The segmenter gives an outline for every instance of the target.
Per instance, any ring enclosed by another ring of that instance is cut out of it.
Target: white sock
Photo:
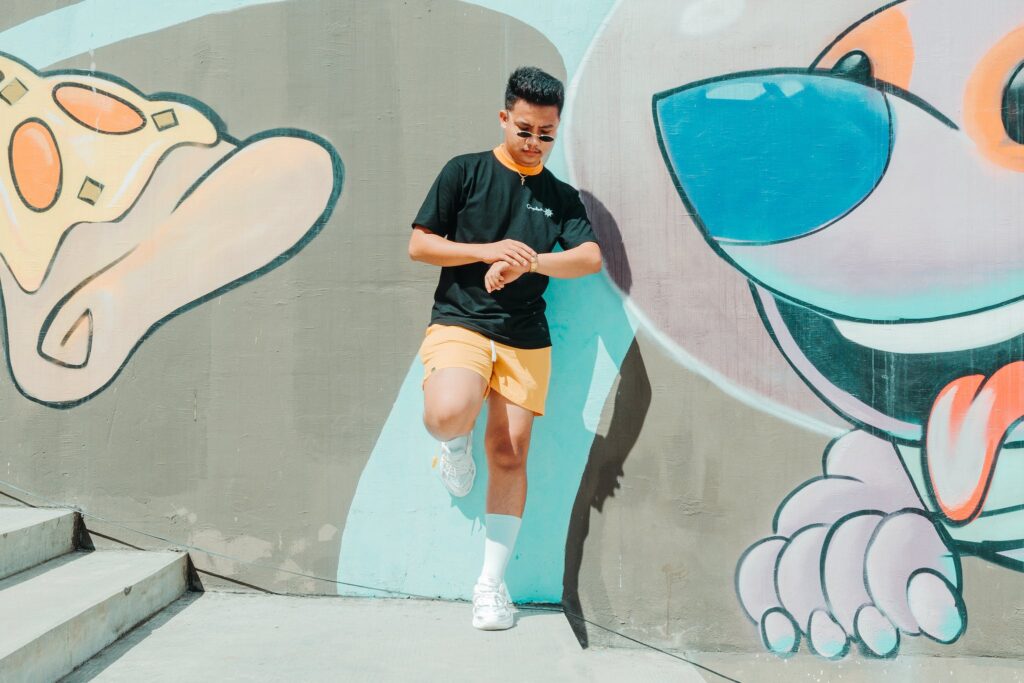
[[[457,457],[466,453],[469,437],[470,439],[470,434],[456,437],[445,442],[448,446],[449,452]]]
[[[504,575],[512,554],[521,523],[521,518],[516,516],[487,513],[485,517],[486,532],[485,537],[484,562],[479,581],[494,584],[500,584],[504,579]]]

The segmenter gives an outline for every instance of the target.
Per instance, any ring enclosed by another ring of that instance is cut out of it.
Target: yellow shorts
[[[449,325],[434,324],[428,327],[419,354],[425,369],[424,384],[436,370],[455,367],[471,370],[481,375],[488,384],[488,392],[493,389],[511,402],[543,416],[550,375],[551,357],[551,347],[536,349],[522,349],[494,342],[481,334],[468,329]]]

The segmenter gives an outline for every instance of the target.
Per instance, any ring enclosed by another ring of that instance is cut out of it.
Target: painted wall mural
[[[466,598],[480,565],[485,471],[470,496],[454,501],[435,480],[436,443],[422,427],[421,365],[415,357],[437,272],[406,259],[406,223],[446,157],[490,145],[504,76],[527,59],[566,79],[567,103],[549,169],[580,188],[604,247],[607,276],[552,282],[547,294],[554,346],[549,412],[533,432],[529,505],[507,580],[516,600],[554,603],[674,649],[892,657],[935,640],[949,653],[1012,654],[1022,631],[992,606],[1024,579],[1024,439],[1021,232],[1024,131],[1024,9],[1000,0],[812,3],[801,0],[428,0],[182,0],[128,13],[122,0],[84,0],[49,11],[15,0],[0,39],[0,136],[9,150],[0,167],[0,285],[9,376],[0,446],[10,460],[4,479],[211,552],[196,562],[205,575],[291,592]],[[434,132],[451,130],[451,93],[460,100],[458,134],[438,143]],[[154,334],[164,323],[214,297],[224,307],[205,307]],[[316,247],[273,276],[262,277],[315,239]],[[602,636],[575,621],[581,644]]]
[[[301,130],[273,129],[239,141],[211,109],[193,98],[167,92],[147,97],[116,76],[83,70],[38,72],[14,56],[0,54],[0,139],[7,140],[7,164],[0,164],[0,252],[6,267],[0,269],[9,370],[20,391],[29,399],[65,408],[89,399],[111,382],[137,346],[163,321],[287,260],[313,238],[331,213],[341,191],[342,163],[330,142]]]
[[[942,643],[954,642],[967,626],[959,557],[973,554],[1018,570],[1024,568],[1024,479],[1020,459],[1024,350],[1018,303],[1024,290],[1019,219],[1023,164],[1024,8],[1015,4],[914,0],[889,4],[843,32],[806,68],[777,68],[728,74],[657,93],[652,103],[660,148],[683,202],[712,250],[748,278],[763,324],[788,362],[818,397],[857,429],[835,440],[824,455],[824,474],[799,486],[778,508],[771,535],[749,548],[737,567],[736,586],[744,611],[758,625],[765,648],[782,655],[797,651],[802,637],[814,653],[840,659],[856,642],[870,655],[895,656],[902,636],[924,635]]]

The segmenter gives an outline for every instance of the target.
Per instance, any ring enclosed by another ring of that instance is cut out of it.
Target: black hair
[[[556,106],[560,117],[564,101],[564,87],[561,81],[540,69],[536,67],[518,67],[509,77],[505,94],[505,108],[511,110],[517,101],[521,99],[531,104],[545,106]]]

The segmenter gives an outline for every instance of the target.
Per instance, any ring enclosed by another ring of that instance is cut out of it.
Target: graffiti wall
[[[551,284],[547,294],[554,366],[547,415],[536,424],[528,467],[530,494],[507,585],[515,600],[562,603],[567,611],[665,647],[843,659],[907,653],[1013,655],[1024,632],[1024,466],[1015,456],[1024,440],[1020,241],[1024,147],[1024,7],[998,0],[812,3],[789,0],[602,0],[598,3],[470,1],[209,0],[127,11],[125,3],[14,2],[0,21],[0,136],[8,144],[0,175],[4,374],[1,492],[9,503],[78,505],[101,542],[190,547],[203,584],[334,595],[468,597],[482,556],[485,485],[456,500],[437,482],[438,445],[422,427],[420,346],[437,272],[407,259],[408,225],[431,182],[448,157],[495,146],[505,78],[515,66],[534,64],[567,81],[568,97],[549,169],[579,188],[603,245],[604,273]],[[574,619],[580,643],[611,643],[603,632]]]
[[[1014,261],[996,253],[1017,243],[1016,221],[1004,217],[1017,207],[1021,47],[1022,8],[995,2],[967,7],[951,1],[898,3],[845,3],[842,10],[782,2],[755,10],[750,3],[690,3],[684,8],[623,2],[581,80],[576,107],[594,107],[612,77],[629,89],[621,110],[580,122],[572,142],[582,185],[601,201],[620,233],[628,270],[616,278],[657,339],[674,357],[741,401],[805,431],[831,436],[818,471],[808,470],[764,517],[764,533],[738,559],[734,584],[752,636],[778,655],[805,649],[827,658],[841,658],[855,646],[865,655],[889,657],[924,640],[948,645],[976,627],[968,571],[1013,586],[1022,531],[1016,458],[1019,348]],[[754,482],[791,466],[794,452],[776,430],[761,427],[755,445],[771,463],[752,470]],[[610,154],[598,145],[613,117],[636,126],[628,154]],[[662,160],[665,177],[648,168],[622,183],[600,169],[637,158]],[[624,76],[640,63],[659,64],[634,82]]]

